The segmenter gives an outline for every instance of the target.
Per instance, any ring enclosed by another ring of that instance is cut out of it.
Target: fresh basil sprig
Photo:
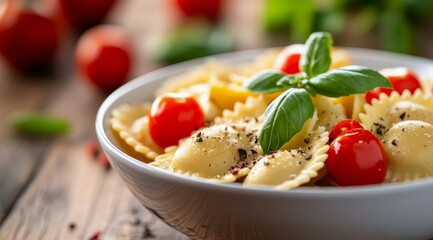
[[[259,141],[264,152],[266,153],[278,149],[298,132],[300,131],[307,120],[312,117],[315,109],[309,95],[305,89],[299,88],[291,88],[275,99],[268,107],[265,113],[264,124],[259,135]]]
[[[243,86],[251,91],[259,93],[269,93],[285,91],[270,104],[265,113],[264,123],[259,133],[259,142],[265,154],[278,149],[292,138],[297,133],[301,130],[304,124],[314,114],[314,106],[309,95],[314,95],[319,94],[330,97],[337,97],[360,93],[364,93],[377,87],[393,88],[386,78],[376,71],[365,67],[355,66],[349,66],[342,68],[328,71],[331,64],[331,50],[333,41],[331,34],[324,32],[317,32],[310,35],[306,43],[306,50],[301,57],[300,64],[301,73],[294,75],[287,75],[277,70],[266,70],[258,73],[245,82]]]
[[[332,37],[330,33],[322,32],[317,32],[311,34],[306,43],[306,52],[301,56],[300,63],[300,67],[301,71],[305,73],[309,77],[313,77],[319,74],[326,72],[329,68],[331,64],[331,60],[330,51],[332,47],[333,43]]]

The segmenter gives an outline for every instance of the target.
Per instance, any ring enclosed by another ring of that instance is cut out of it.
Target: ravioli
[[[308,182],[313,178],[318,176],[318,171],[324,167],[324,163],[327,157],[327,152],[329,148],[327,144],[328,138],[328,133],[324,127],[319,127],[317,130],[312,132],[308,141],[305,142],[303,147],[297,149],[281,150],[269,155],[263,157],[258,162],[251,170],[244,182],[244,185],[271,185],[278,189],[289,189],[297,187]]]
[[[255,132],[248,131],[248,124],[245,122],[239,122],[235,124],[223,124],[215,125],[201,129],[195,132],[188,138],[180,142],[178,148],[170,153],[172,157],[168,169],[171,171],[191,176],[219,180],[226,182],[231,182],[248,174],[250,166],[258,155],[257,136]]]
[[[380,100],[374,100],[371,105],[365,105],[365,114],[361,114],[360,117],[365,128],[371,130],[381,141],[387,157],[388,167],[386,181],[390,182],[411,180],[424,177],[433,176],[433,150],[432,146],[433,140],[433,97],[430,95],[425,95],[419,90],[412,95],[407,91],[400,95],[394,92],[389,96],[382,95]]]
[[[163,152],[163,151],[152,139],[149,132],[148,125],[149,120],[147,114],[150,108],[149,104],[144,104],[140,105],[124,105],[112,111],[111,126],[114,131],[117,132],[120,137],[127,144],[140,154],[144,155],[148,159],[153,160],[157,156]]]
[[[388,168],[386,180],[390,182],[410,180],[432,176],[433,176],[433,125],[424,121],[414,120],[406,120],[393,125],[384,135],[382,139],[383,146],[387,156],[388,162]]]

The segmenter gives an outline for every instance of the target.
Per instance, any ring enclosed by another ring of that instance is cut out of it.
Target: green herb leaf
[[[312,117],[315,109],[310,97],[305,89],[291,88],[282,94],[269,105],[265,113],[264,123],[259,134],[259,141],[265,154],[278,149],[300,131],[307,120]]]
[[[261,93],[272,93],[281,91],[286,89],[287,87],[277,84],[279,82],[283,80],[286,81],[290,81],[291,77],[281,72],[274,70],[266,70],[258,73],[254,75],[243,84],[244,87],[254,92]]]
[[[11,127],[20,132],[28,134],[47,135],[56,135],[63,134],[69,131],[70,125],[69,127],[69,122],[52,116],[48,116],[44,114],[38,113],[14,113],[9,118],[9,123]]]
[[[306,43],[306,52],[302,56],[300,60],[301,71],[305,73],[309,77],[313,77],[317,75],[325,72],[328,70],[331,63],[331,59],[330,52],[333,42],[331,34],[326,32],[317,32],[312,34],[311,34]]]
[[[281,78],[277,83],[278,86],[282,86],[286,88],[285,89],[296,87],[298,87],[301,83],[304,78],[300,75],[287,75],[285,78]]]
[[[308,87],[318,94],[319,94],[331,97],[338,97],[353,94],[364,93],[377,87],[392,88],[392,86],[388,80],[377,71],[365,67],[357,66],[348,66],[343,68],[333,70],[319,75],[311,79],[307,83]]]

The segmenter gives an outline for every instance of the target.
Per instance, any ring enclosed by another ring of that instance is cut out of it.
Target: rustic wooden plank
[[[0,133],[0,193],[0,224],[10,209],[14,202],[30,180],[40,164],[44,150],[51,142],[49,138],[29,138],[15,133],[8,125],[8,116],[16,111],[35,111],[42,108],[50,98],[50,92],[60,84],[49,77],[34,77],[32,78],[14,75],[8,70],[4,68],[0,74],[1,81],[0,82]]]
[[[156,229],[152,236],[157,235],[182,238],[184,237],[177,233],[137,205],[116,174],[112,171],[107,171],[86,153],[86,144],[94,138],[94,123],[96,110],[106,95],[102,94],[89,86],[83,81],[79,81],[78,77],[73,78],[53,98],[52,104],[48,107],[48,111],[56,115],[63,115],[73,123],[72,130],[68,135],[57,139],[47,154],[40,171],[24,194],[19,200],[11,213],[0,228],[0,239],[84,239],[88,237],[95,231],[106,231],[107,239],[110,235],[114,239],[142,236],[146,229]],[[133,232],[127,232],[120,226],[125,225],[123,218],[132,215],[138,217],[142,223],[137,225],[127,224]],[[130,208],[139,209],[139,214],[132,214]],[[68,227],[72,222],[76,227],[71,231]]]
[[[0,205],[0,225],[17,199],[26,188],[37,172],[44,159],[43,157],[46,150],[54,140],[48,137],[31,137],[16,133],[8,124],[8,116],[16,112],[44,112],[46,106],[50,103],[54,94],[63,87],[65,77],[72,71],[71,64],[71,58],[66,56],[70,55],[72,48],[71,39],[65,39],[58,52],[57,59],[53,71],[40,75],[22,75],[10,69],[2,61],[0,65],[0,164]]]

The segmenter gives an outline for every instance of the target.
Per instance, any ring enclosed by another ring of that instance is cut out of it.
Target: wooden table
[[[147,211],[135,200],[114,171],[105,169],[86,152],[87,144],[95,140],[94,119],[98,108],[107,95],[90,86],[76,73],[71,56],[77,37],[70,37],[61,51],[56,69],[52,75],[43,77],[26,77],[14,74],[1,64],[0,71],[0,239],[89,239],[94,233],[101,231],[100,239],[188,239],[187,237],[168,226]],[[163,0],[125,0],[120,3],[110,16],[109,21],[120,25],[133,32],[137,45],[140,50],[132,76],[138,76],[159,66],[146,56],[148,52],[146,48],[155,36],[167,30],[171,20],[163,16]],[[229,2],[230,6],[227,11],[227,21],[231,22],[230,29],[235,34],[244,29],[237,37],[239,49],[244,49],[284,44],[268,38],[256,26],[260,26],[258,17],[261,1],[238,0]],[[31,137],[18,134],[9,128],[5,117],[15,111],[38,111],[66,118],[72,123],[71,131],[66,135],[58,137]],[[433,58],[433,49],[430,43],[433,38],[431,33],[427,32],[420,37],[421,55]],[[360,46],[375,47],[370,41],[360,42],[347,38],[339,44],[350,46]]]

